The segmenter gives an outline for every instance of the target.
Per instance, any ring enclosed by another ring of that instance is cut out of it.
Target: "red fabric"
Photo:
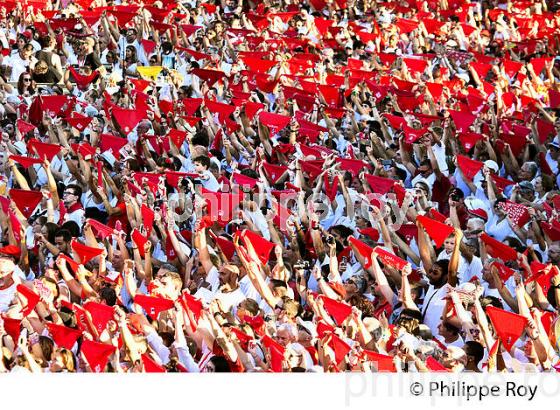
[[[160,297],[149,296],[140,294],[136,294],[134,298],[134,302],[142,307],[145,311],[153,320],[157,320],[158,317],[161,312],[174,308],[174,301]]]
[[[36,126],[21,119],[16,120],[16,127],[20,132],[22,134],[27,134],[28,132],[33,131],[36,127]]]
[[[291,122],[291,117],[283,115],[271,113],[262,110],[259,114],[259,121],[264,125],[270,128],[273,132],[277,132],[281,130],[287,126]]]
[[[428,369],[434,372],[448,372],[450,371],[446,368],[439,362],[431,356],[429,356],[426,361],[426,365]]]
[[[367,350],[363,350],[363,358],[366,360],[374,363],[377,369],[377,372],[396,372],[395,366],[393,361],[393,357],[386,355]]]
[[[131,237],[132,241],[136,244],[137,247],[141,257],[145,257],[145,252],[144,247],[147,242],[148,242],[148,238],[142,234],[136,229],[135,228],[132,232]]]
[[[398,270],[402,270],[405,266],[409,264],[407,261],[389,252],[378,246],[374,249],[380,261],[384,264],[393,267]]]
[[[148,237],[149,237],[153,229],[153,224],[155,216],[155,212],[150,208],[144,204],[142,204],[141,207],[141,214],[144,228],[145,228]]]
[[[68,117],[64,119],[67,123],[81,132],[85,130],[89,125],[93,119],[93,117],[87,117],[77,113],[74,113],[72,117]]]
[[[195,68],[190,72],[199,77],[203,81],[207,82],[208,86],[211,87],[219,80],[223,78],[226,74],[222,71],[214,70],[207,69]]]
[[[121,128],[123,132],[127,134],[134,130],[134,129],[142,119],[146,118],[146,112],[141,110],[135,109],[126,109],[118,107],[114,107],[112,110],[112,113],[117,123]]]
[[[351,237],[348,238],[348,242],[355,247],[358,252],[364,259],[364,266],[367,270],[371,266],[372,262],[371,258],[371,254],[373,250],[373,248],[372,248],[363,242],[351,236]]]
[[[266,335],[261,338],[263,346],[269,350],[271,358],[271,362],[270,365],[273,372],[282,372],[283,368],[282,363],[284,359],[285,348],[267,335]]]
[[[466,177],[472,180],[477,173],[481,170],[484,165],[482,162],[474,160],[462,155],[457,155],[457,165],[461,170]]]
[[[514,249],[487,235],[486,233],[482,233],[481,240],[485,243],[487,251],[491,256],[496,258],[500,258],[504,260],[517,260],[517,253]]]
[[[106,365],[109,358],[115,351],[117,347],[110,345],[96,342],[88,340],[84,340],[81,346],[81,351],[84,355],[92,371],[96,373],[100,373],[104,371]]]
[[[524,330],[527,324],[527,319],[520,315],[491,306],[487,306],[486,310],[498,337],[502,342],[505,348],[510,352],[513,346]]]
[[[166,373],[166,368],[161,365],[157,363],[146,353],[145,353],[141,355],[141,359],[143,364],[144,370],[147,373]]]
[[[372,191],[381,194],[385,194],[389,192],[394,186],[396,181],[392,179],[377,176],[369,174],[364,174],[366,181],[372,190]]]
[[[100,137],[100,146],[101,152],[111,151],[112,155],[118,160],[119,160],[121,156],[120,151],[128,142],[126,138],[117,137],[112,135],[106,134],[102,134]]]
[[[108,226],[101,223],[96,220],[92,219],[87,219],[88,224],[90,225],[97,234],[100,239],[103,240],[109,237],[113,234],[113,229]]]
[[[335,354],[335,361],[338,366],[345,359],[346,355],[350,352],[351,348],[348,344],[339,337],[336,334],[332,333],[331,338],[329,345],[333,350]]]
[[[68,327],[48,322],[46,325],[52,338],[58,347],[62,347],[68,349],[72,349],[78,338],[82,335],[82,331],[77,329],[73,329]]]
[[[73,250],[80,260],[81,264],[87,264],[89,261],[103,253],[103,249],[99,248],[95,248],[84,245],[73,239],[71,243],[72,250]]]
[[[443,244],[446,238],[454,232],[454,228],[450,226],[440,222],[434,220],[422,215],[418,215],[416,220],[421,223],[429,237],[434,240],[437,248],[440,248]]]
[[[28,168],[31,166],[44,163],[43,162],[43,160],[36,158],[31,158],[24,156],[14,155],[10,155],[10,159],[17,162],[23,166],[24,168]]]
[[[234,255],[235,251],[235,248],[232,242],[222,237],[216,237],[215,240],[216,243],[224,254],[228,260],[231,260]]]
[[[30,191],[18,189],[10,189],[9,194],[11,198],[17,207],[19,209],[26,219],[30,218],[34,211],[41,201],[43,197],[41,192],[35,191]]]
[[[110,306],[103,304],[95,302],[90,301],[83,305],[83,309],[90,313],[92,322],[96,330],[100,334],[104,331],[106,327],[108,322],[113,319],[114,313],[114,308]]]
[[[275,244],[265,239],[261,236],[249,230],[246,229],[241,232],[241,237],[245,243],[249,242],[253,247],[263,265],[267,265],[271,252],[275,246]]]
[[[263,168],[265,172],[268,176],[271,183],[275,184],[282,175],[288,170],[287,166],[276,165],[270,164],[266,162],[263,162]]]
[[[352,312],[352,307],[347,304],[327,297],[322,294],[320,297],[323,303],[325,309],[334,319],[339,327],[343,323]]]
[[[39,141],[35,139],[30,139],[27,146],[28,151],[35,151],[40,158],[43,159],[45,158],[50,161],[59,153],[62,147],[60,145],[44,143]]]
[[[17,284],[16,289],[20,297],[22,297],[22,304],[25,304],[22,308],[22,313],[25,318],[33,311],[40,300],[40,296],[36,294],[33,290],[22,284]]]
[[[530,217],[527,207],[521,204],[515,203],[511,201],[507,200],[504,202],[500,202],[499,205],[505,212],[513,221],[517,226],[522,227],[529,221]]]

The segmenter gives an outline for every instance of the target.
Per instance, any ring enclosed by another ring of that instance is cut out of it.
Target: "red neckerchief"
[[[67,211],[68,214],[72,213],[76,211],[84,209],[81,203],[78,202],[68,208]]]

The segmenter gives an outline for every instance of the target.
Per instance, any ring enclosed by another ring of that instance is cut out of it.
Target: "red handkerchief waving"
[[[156,297],[138,294],[134,297],[134,302],[142,307],[145,311],[152,319],[156,320],[161,312],[167,310],[174,308],[174,301],[160,297]]]
[[[450,226],[434,220],[422,215],[417,215],[417,221],[421,223],[429,237],[433,239],[438,249],[442,246],[446,238],[454,232],[454,228]]]
[[[335,319],[336,323],[340,326],[352,312],[352,307],[347,304],[327,297],[322,294],[320,297],[323,303],[325,310]]]
[[[487,306],[486,311],[498,336],[508,351],[511,352],[511,349],[524,330],[527,324],[527,319],[520,315],[491,306]]]
[[[402,270],[408,263],[407,261],[393,254],[378,246],[374,249],[378,258],[382,262],[386,265],[393,267],[398,270]]]
[[[85,357],[92,371],[96,373],[100,373],[104,370],[106,365],[109,358],[115,351],[117,347],[110,345],[87,340],[82,343],[81,350]]]
[[[79,257],[81,264],[85,264],[94,258],[102,254],[104,249],[99,248],[95,248],[84,245],[80,243],[74,239],[71,243],[71,247],[75,254]]]

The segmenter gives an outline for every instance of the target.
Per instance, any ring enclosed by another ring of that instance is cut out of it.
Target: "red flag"
[[[270,128],[275,132],[279,131],[286,127],[291,121],[291,117],[283,115],[272,113],[264,111],[259,112],[259,121],[264,125]]]
[[[498,337],[502,342],[505,348],[510,352],[513,346],[523,332],[527,324],[527,319],[520,315],[510,312],[491,306],[487,306],[486,311],[490,319]]]
[[[146,118],[146,112],[141,110],[135,109],[126,109],[118,107],[115,107],[112,109],[112,113],[116,121],[125,133],[130,133],[138,124],[142,119]]]
[[[88,224],[96,231],[102,241],[113,234],[113,229],[108,226],[101,223],[96,220],[92,219],[87,219]]]
[[[143,235],[136,229],[135,228],[132,232],[131,237],[132,241],[136,244],[137,247],[141,257],[145,257],[145,252],[144,247],[147,242],[148,242],[148,238]]]
[[[282,175],[288,170],[287,166],[276,165],[270,164],[264,161],[262,165],[265,172],[268,176],[271,182],[271,183],[275,184]]]
[[[162,297],[157,297],[144,295],[137,293],[134,298],[134,302],[142,307],[145,311],[153,320],[157,320],[158,317],[161,312],[174,308],[174,303],[172,300],[166,299]]]
[[[398,270],[402,270],[406,266],[409,264],[407,261],[393,254],[378,246],[374,249],[380,261],[384,264],[392,267]]]
[[[378,372],[394,372],[396,371],[392,356],[382,354],[367,350],[363,350],[363,359],[375,363]]]
[[[334,351],[335,355],[335,360],[338,366],[342,362],[351,349],[351,347],[339,337],[334,333],[332,333],[331,338],[329,345]]]
[[[16,127],[20,132],[22,134],[26,134],[31,131],[32,131],[36,128],[35,125],[29,123],[19,118],[16,122]]]
[[[92,322],[95,328],[100,335],[104,331],[109,321],[113,320],[114,312],[114,308],[110,306],[103,304],[95,302],[90,301],[83,305],[83,309],[89,312],[91,316]]]
[[[39,141],[35,139],[30,139],[27,146],[29,152],[30,151],[34,150],[41,159],[47,158],[50,161],[59,153],[62,148],[60,145],[44,143]]]
[[[31,166],[44,163],[43,162],[43,160],[35,158],[31,158],[24,156],[14,155],[10,155],[10,159],[17,162],[23,166],[24,168],[28,168]]]
[[[385,194],[389,192],[394,186],[396,181],[392,179],[377,176],[369,174],[364,174],[365,178],[372,191],[381,194]]]
[[[147,373],[166,373],[166,369],[162,366],[154,361],[147,353],[145,353],[141,355],[141,359],[144,367],[144,371]]]
[[[530,217],[527,207],[521,204],[515,203],[511,201],[507,200],[498,204],[513,221],[517,226],[522,227],[529,221]]]
[[[372,262],[371,259],[371,255],[373,250],[374,249],[369,246],[363,242],[351,236],[348,238],[348,242],[354,246],[360,255],[364,258],[365,262],[364,261],[364,266],[367,270],[371,266]]]

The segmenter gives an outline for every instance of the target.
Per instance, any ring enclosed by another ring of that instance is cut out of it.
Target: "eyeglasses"
[[[68,195],[72,195],[75,196],[76,194],[74,192],[68,191],[67,191],[63,192],[64,197],[65,196]]]
[[[26,82],[31,82],[31,78],[24,78],[23,81]]]

